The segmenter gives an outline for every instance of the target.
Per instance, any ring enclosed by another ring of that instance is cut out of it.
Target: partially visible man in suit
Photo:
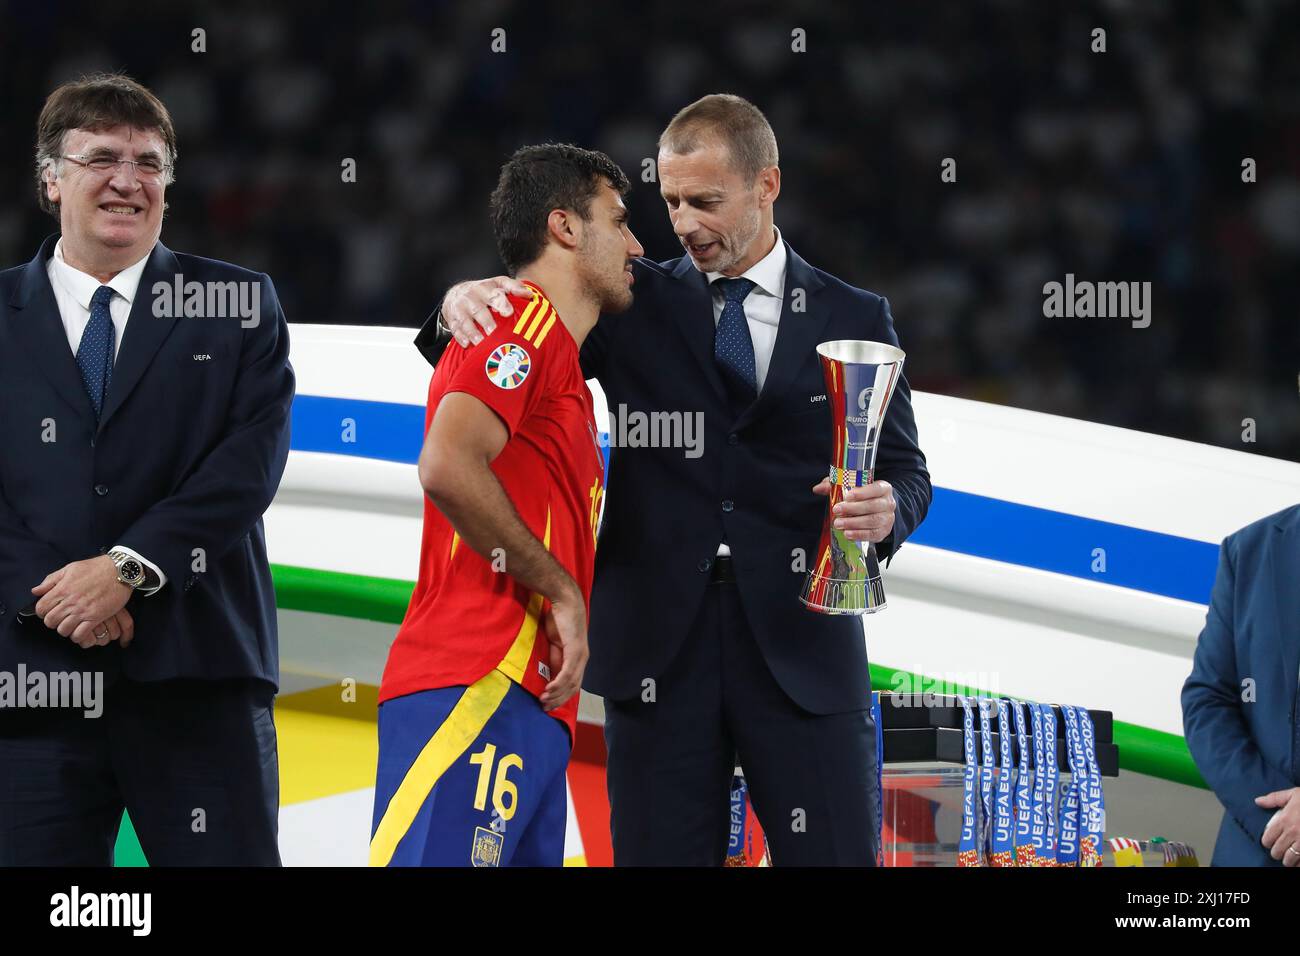
[[[686,256],[661,263],[641,259],[634,269],[637,297],[630,312],[598,323],[580,352],[584,375],[599,380],[616,420],[702,422],[701,444],[656,440],[623,445],[615,428],[592,598],[586,688],[604,697],[615,864],[722,865],[729,829],[728,789],[738,754],[776,865],[874,864],[877,850],[876,761],[868,666],[861,618],[811,614],[797,600],[804,574],[816,550],[829,483],[817,479],[832,461],[832,423],[816,346],[832,339],[867,339],[898,345],[887,301],[808,265],[774,227],[774,205],[781,187],[776,138],[762,111],[736,95],[709,95],[680,111],[660,136],[658,160],[660,191]],[[850,491],[836,518],[855,540],[876,542],[882,557],[893,555],[926,515],[932,492],[905,380],[900,379],[879,443],[875,484]],[[461,342],[472,340],[515,284],[502,278],[456,286],[442,303],[447,325]],[[434,356],[429,327],[416,342]]]
[[[1206,623],[1198,639],[1193,668],[1182,693],[1185,740],[1202,774],[1225,808],[1212,859],[1212,866],[1300,866],[1300,716],[1296,713],[1300,662],[1300,504],[1246,526],[1224,540]]]
[[[98,716],[50,696],[0,704],[0,864],[109,865],[124,807],[152,864],[277,864],[278,768],[272,706],[278,678],[276,613],[262,521],[286,465],[293,380],[286,323],[269,277],[225,263],[173,252],[158,241],[178,147],[167,108],[148,90],[124,76],[98,75],[62,85],[49,96],[39,119],[36,154],[39,199],[61,226],[28,264],[0,272],[0,559],[0,672],[50,687],[102,681],[105,689]]]

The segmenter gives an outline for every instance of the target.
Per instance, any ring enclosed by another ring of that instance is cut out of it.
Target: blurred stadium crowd
[[[655,187],[639,176],[662,127],[677,109],[708,91],[739,92],[763,107],[778,134],[784,178],[776,222],[809,262],[890,298],[914,387],[1160,433],[1294,460],[1300,457],[1300,289],[1300,4],[1277,2],[912,3],[720,3],[666,10],[661,4],[415,3],[275,5],[242,0],[199,8],[147,0],[129,5],[7,3],[0,32],[0,166],[9,192],[0,207],[0,265],[24,262],[55,224],[37,209],[31,163],[35,120],[46,93],[60,81],[94,69],[123,70],[156,90],[174,114],[181,153],[163,237],[169,246],[270,272],[291,321],[418,326],[452,281],[499,272],[485,207],[499,164],[521,143],[564,140],[607,150],[633,176],[632,227],[654,259],[680,255]],[[1152,324],[1139,330],[1123,319],[1044,318],[1043,284],[1069,274],[1097,281],[1151,281]],[[943,158],[956,159],[957,182],[940,181]],[[1256,160],[1258,182],[1242,183],[1243,158]],[[806,30],[806,53],[791,52],[793,29]],[[356,159],[356,183],[341,181],[343,159]],[[1091,52],[1095,27],[1106,29],[1106,53]],[[1257,442],[1242,443],[1244,418],[1256,420]],[[206,52],[192,52],[192,29],[206,30]],[[495,27],[505,29],[506,53],[490,49]]]

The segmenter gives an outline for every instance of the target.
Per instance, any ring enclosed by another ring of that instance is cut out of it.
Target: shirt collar
[[[767,255],[752,266],[741,277],[753,281],[757,288],[767,294],[777,298],[783,298],[787,258],[787,251],[779,230],[775,226],[776,240],[773,248]],[[706,273],[706,277],[711,286],[718,279],[724,276],[719,272]]]
[[[152,250],[139,260],[120,272],[107,283],[100,283],[98,279],[77,269],[66,262],[62,250],[62,238],[56,245],[52,259],[56,278],[65,291],[84,309],[90,310],[93,295],[101,284],[107,284],[131,306],[137,293],[144,269]]]

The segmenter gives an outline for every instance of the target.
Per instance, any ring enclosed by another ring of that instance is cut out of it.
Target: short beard
[[[595,269],[584,239],[578,250],[580,274],[585,292],[596,304],[599,312],[603,314],[618,314],[626,311],[631,307],[633,299],[632,289],[626,285],[625,273],[620,271],[617,278],[612,278]]]
[[[760,210],[755,207],[749,220],[744,224],[745,228],[737,232],[737,241],[731,249],[731,256],[714,265],[711,271],[724,272],[742,261],[757,238],[762,228],[762,222]]]

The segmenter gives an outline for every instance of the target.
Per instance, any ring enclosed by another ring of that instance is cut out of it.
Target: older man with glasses
[[[14,692],[0,695],[0,864],[108,865],[124,809],[129,812],[146,856],[154,864],[277,864],[278,768],[272,708],[278,677],[276,611],[262,521],[287,461],[293,381],[285,319],[268,275],[169,250],[158,240],[178,149],[168,109],[148,90],[124,76],[98,75],[62,85],[49,96],[38,122],[36,169],[39,203],[60,222],[30,263],[0,272],[0,563],[0,677]],[[195,316],[194,301],[175,302],[176,287],[219,290]]]

